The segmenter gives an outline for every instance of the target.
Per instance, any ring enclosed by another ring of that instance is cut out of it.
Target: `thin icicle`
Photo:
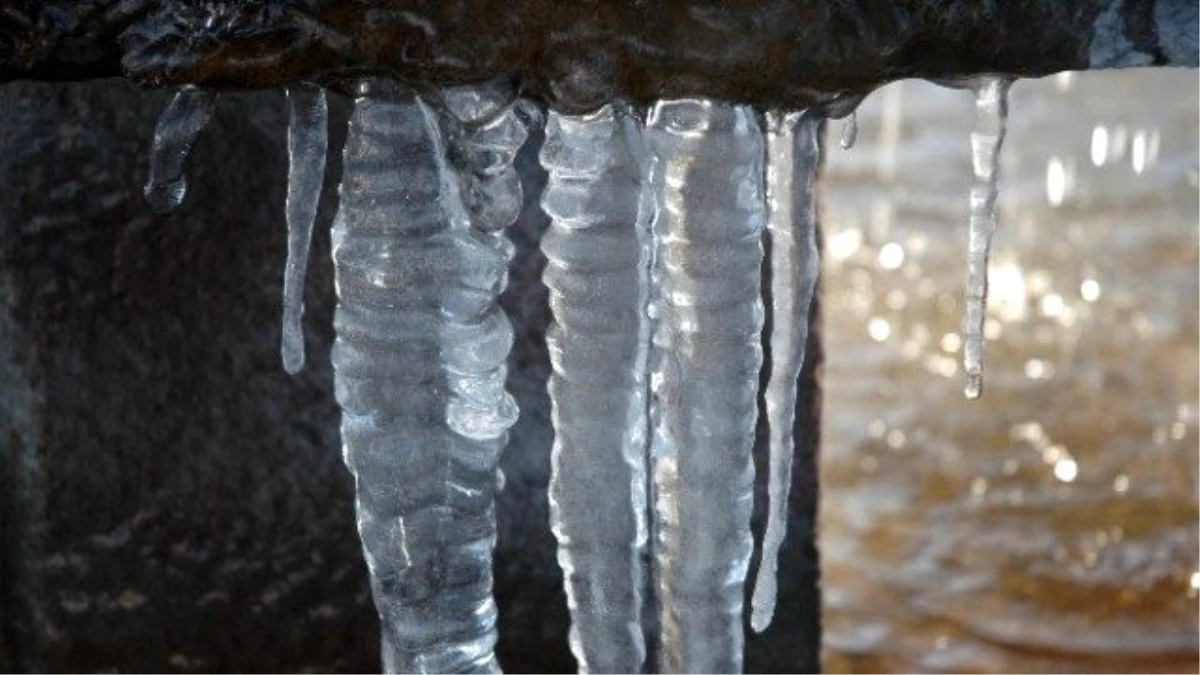
[[[857,140],[858,134],[857,111],[852,111],[843,123],[840,141],[840,147],[844,149],[849,149],[853,148]]]
[[[313,227],[322,188],[327,147],[327,104],[324,90],[314,85],[298,84],[287,88],[289,117],[288,130],[288,153],[289,163],[286,214],[288,230],[288,254],[285,268],[281,341],[281,355],[285,371],[295,375],[303,368],[305,360],[304,339],[302,323],[305,276]]]
[[[667,672],[740,673],[743,659],[743,588],[753,546],[750,529],[754,470],[751,456],[757,412],[756,400],[762,356],[760,338],[763,316],[760,288],[764,218],[762,134],[751,108],[705,100],[687,99],[656,103],[649,116],[644,137],[652,158],[649,183],[657,199],[654,221],[653,296],[649,313],[655,323],[651,361],[651,409],[654,506],[654,558],[661,630],[660,671]]]
[[[970,195],[970,213],[963,362],[966,379],[964,391],[967,398],[976,399],[982,394],[983,386],[984,325],[986,317],[988,262],[992,235],[996,227],[995,209],[1000,152],[1005,136],[1008,110],[1007,97],[1011,79],[1000,76],[986,76],[978,79],[973,85],[976,98],[976,122],[971,138],[974,179]]]
[[[803,365],[809,326],[809,313],[819,273],[820,263],[816,240],[816,218],[813,200],[815,183],[820,159],[819,135],[823,119],[812,111],[801,113],[768,113],[766,142],[767,152],[766,185],[768,234],[771,244],[770,260],[773,331],[770,336],[771,368],[765,395],[769,434],[769,501],[768,518],[752,601],[751,627],[758,633],[770,624],[776,604],[778,556],[786,531],[794,442],[793,433],[799,374]]]
[[[155,127],[148,180],[143,190],[145,198],[153,210],[160,213],[168,212],[181,205],[186,193],[186,168],[190,152],[197,138],[209,122],[217,97],[215,93],[189,85],[180,89],[160,116]]]
[[[570,646],[582,673],[640,673],[647,653],[641,623],[644,555],[647,545],[647,361],[650,336],[646,310],[649,288],[649,218],[653,209],[641,187],[644,158],[640,124],[624,107],[609,105],[582,117],[550,113],[540,160],[550,176],[541,202],[552,223],[540,242],[548,260],[544,278],[555,320],[546,337],[553,370],[549,385],[555,434],[550,487],[551,516],[571,615]]]

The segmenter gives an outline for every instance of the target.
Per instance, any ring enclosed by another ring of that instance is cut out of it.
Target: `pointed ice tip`
[[[290,336],[285,335],[281,344],[281,356],[284,369],[289,375],[296,375],[304,368],[305,362],[305,352],[301,337],[299,342]]]
[[[186,180],[180,179],[172,182],[160,183],[152,180],[146,183],[143,190],[143,194],[147,203],[154,212],[160,214],[166,214],[178,208],[183,201],[187,190]]]
[[[983,388],[983,377],[982,373],[968,373],[967,380],[964,389],[964,394],[967,399],[972,400],[977,400],[982,396]]]
[[[752,609],[750,622],[752,630],[756,633],[761,633],[769,627],[772,621],[776,605],[777,591],[774,572],[765,575],[760,567],[756,580],[751,602]]]

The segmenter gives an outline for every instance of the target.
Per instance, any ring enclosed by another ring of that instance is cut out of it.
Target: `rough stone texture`
[[[307,285],[308,368],[296,378],[284,374],[277,351],[284,253],[284,101],[278,91],[226,96],[196,149],[186,202],[174,215],[152,216],[140,197],[153,122],[169,97],[112,80],[80,85],[0,85],[0,346],[0,671],[370,671],[378,669],[378,632],[355,528],[350,479],[341,462],[330,363],[333,295],[328,232],[334,208],[347,101],[333,98],[330,167]],[[501,612],[500,660],[510,672],[570,672],[574,667],[566,642],[567,614],[549,528],[546,490],[551,434],[545,383],[549,368],[543,338],[548,317],[536,239],[546,220],[529,198],[521,221],[511,234],[519,245],[506,302],[518,335],[509,384],[523,410],[502,465],[509,480],[499,503],[500,539],[496,560],[496,590]],[[817,663],[814,437],[797,465],[790,542],[784,547],[780,611],[767,634],[747,640],[750,672],[814,670]],[[534,137],[519,161],[529,196],[541,190]],[[811,379],[805,406],[816,415]]]
[[[511,76],[528,93],[569,111],[590,110],[618,97],[640,101],[697,96],[794,109],[873,89],[891,80],[909,77],[946,79],[993,71],[1035,77],[1067,69],[1198,64],[1194,0],[1017,0],[982,2],[955,0],[765,0],[734,2],[687,0],[563,2],[559,0],[259,0],[8,0],[0,19],[0,78],[69,79],[124,74],[151,85],[192,83],[233,88],[269,87],[305,79],[344,84],[367,72],[411,83],[453,84]]]

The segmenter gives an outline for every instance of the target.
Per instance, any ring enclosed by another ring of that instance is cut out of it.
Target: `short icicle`
[[[809,328],[809,313],[820,270],[816,236],[814,189],[820,161],[819,137],[824,119],[813,111],[797,113],[767,113],[767,152],[766,185],[768,234],[771,245],[770,255],[772,331],[770,337],[771,366],[765,396],[769,435],[769,510],[752,601],[751,627],[756,631],[766,630],[772,619],[776,603],[778,556],[786,532],[792,464],[798,379],[804,360]]]
[[[845,149],[849,149],[853,148],[857,141],[858,133],[857,112],[852,110],[843,123],[842,131],[839,143],[841,148]]]
[[[313,228],[322,188],[328,140],[326,96],[324,90],[314,85],[304,83],[287,87],[288,119],[288,182],[286,202],[286,216],[288,231],[288,253],[285,267],[281,340],[281,355],[284,368],[289,374],[296,374],[303,368],[305,360],[304,338],[302,324],[305,277]]]
[[[383,665],[387,672],[434,673],[499,672],[494,650],[497,634],[491,560],[496,535],[494,507],[497,463],[518,410],[503,388],[513,329],[495,300],[505,284],[510,245],[491,233],[500,228],[493,219],[484,231],[473,226],[474,210],[466,207],[461,188],[471,164],[451,166],[448,143],[459,144],[455,157],[491,155],[469,152],[474,137],[455,128],[447,134],[443,113],[389,81],[371,81],[361,86],[347,134],[340,206],[332,236],[338,300],[333,354],[336,396],[341,407],[344,460],[355,476],[358,524],[381,624]],[[511,151],[492,168],[502,173]]]
[[[968,273],[966,286],[963,361],[966,380],[964,392],[967,398],[975,399],[982,395],[984,375],[983,371],[984,335],[988,286],[988,263],[992,236],[996,226],[995,206],[998,194],[997,183],[1001,148],[1005,137],[1008,109],[1007,97],[1011,79],[1000,76],[986,76],[978,79],[972,86],[976,99],[976,122],[971,137],[974,180],[970,194],[970,211],[968,257]]]
[[[650,336],[646,310],[649,286],[649,219],[652,208],[640,190],[644,155],[640,122],[623,106],[612,103],[589,115],[572,116],[551,112],[540,158],[550,177],[541,201],[552,222],[540,245],[549,261],[544,276],[555,321],[546,335],[553,371],[549,385],[555,434],[550,491],[552,521],[571,615],[570,645],[582,673],[641,673],[646,651],[641,621],[647,529],[647,359]]]
[[[757,414],[756,402],[762,355],[760,340],[763,317],[760,289],[765,203],[763,192],[763,139],[753,110],[747,107],[694,98],[655,103],[648,117],[644,138],[651,156],[650,187],[655,196],[653,287],[650,315],[655,323],[651,359],[651,396],[654,561],[661,630],[659,669],[671,673],[734,673],[742,670],[744,583],[753,549],[750,526],[754,473],[751,453]]]
[[[189,85],[181,88],[160,116],[156,124],[151,152],[149,177],[143,191],[145,198],[153,210],[159,213],[166,213],[178,207],[185,197],[187,188],[186,171],[189,154],[195,142],[210,120],[217,98],[217,93]]]

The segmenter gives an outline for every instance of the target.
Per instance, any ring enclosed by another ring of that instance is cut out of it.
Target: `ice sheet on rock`
[[[180,89],[160,116],[156,124],[151,152],[149,177],[143,191],[146,200],[153,210],[160,213],[168,212],[182,204],[187,189],[186,172],[189,154],[196,140],[209,122],[218,96],[213,92],[189,85]]]
[[[794,442],[794,428],[799,374],[803,365],[809,326],[809,313],[820,270],[814,201],[814,188],[820,160],[819,136],[824,119],[812,111],[800,113],[767,113],[766,160],[767,227],[771,246],[770,261],[772,329],[770,336],[771,367],[765,397],[769,434],[769,498],[768,519],[761,547],[761,557],[752,598],[751,627],[761,632],[771,623],[776,601],[778,556],[786,531]]]
[[[546,337],[553,370],[549,385],[555,434],[550,491],[551,516],[571,614],[570,645],[582,673],[641,673],[646,651],[641,621],[644,554],[647,546],[647,360],[650,335],[646,309],[649,287],[651,205],[641,187],[645,158],[640,123],[623,106],[609,105],[582,117],[550,113],[540,158],[549,178],[541,203],[552,222],[541,243],[548,261],[544,276],[555,320]]]
[[[475,214],[465,206],[460,187],[464,167],[451,167],[445,118],[419,98],[395,91],[393,85],[378,83],[357,99],[347,134],[340,206],[332,237],[338,299],[333,353],[336,395],[343,412],[342,433],[345,461],[355,476],[359,528],[381,622],[384,666],[388,672],[493,672],[499,669],[494,654],[497,614],[492,592],[491,554],[495,541],[494,498],[497,462],[517,409],[503,387],[513,329],[495,302],[504,285],[510,248],[471,225]],[[460,137],[449,142],[471,144],[470,138]]]
[[[964,393],[969,399],[979,398],[983,389],[984,330],[988,285],[988,263],[992,236],[996,225],[995,205],[998,193],[998,178],[1000,154],[1006,131],[1008,108],[1007,97],[1011,79],[1000,76],[984,76],[971,83],[976,99],[976,120],[971,139],[974,181],[970,193],[970,211],[967,278],[965,304],[963,362],[966,379]]]
[[[285,267],[281,340],[281,356],[285,370],[292,374],[299,373],[305,362],[304,338],[302,324],[305,276],[313,228],[322,188],[327,147],[327,104],[324,90],[314,85],[298,84],[287,88],[288,113],[288,182],[286,202],[286,215],[288,230],[288,253]]]
[[[752,549],[750,526],[753,479],[751,455],[757,411],[756,401],[762,354],[760,339],[763,316],[760,289],[765,202],[763,195],[763,139],[752,109],[706,100],[684,99],[656,103],[649,114],[644,138],[651,157],[650,184],[656,199],[650,317],[655,321],[651,359],[651,408],[654,515],[654,559],[661,631],[661,672],[741,672],[744,640],[742,622],[744,582]]]

